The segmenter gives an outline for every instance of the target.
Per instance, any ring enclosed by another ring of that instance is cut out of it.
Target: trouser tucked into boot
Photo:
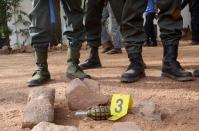
[[[82,69],[87,69],[101,67],[101,64],[98,53],[98,47],[101,46],[101,23],[102,13],[105,2],[105,0],[95,0],[97,1],[92,0],[88,0],[86,14],[85,25],[86,29],[87,39],[88,45],[89,45],[91,49],[89,58],[84,63],[80,65]]]
[[[84,63],[80,64],[80,66],[83,70],[87,69],[98,68],[102,66],[101,63],[98,52],[98,47],[91,47],[90,52],[90,56],[89,57]]]
[[[70,80],[77,78],[82,79],[87,78],[91,78],[90,76],[83,72],[83,70],[79,67],[78,63],[79,64],[80,53],[79,49],[80,50],[79,48],[75,48],[69,47],[68,49],[68,53],[66,54],[68,54],[67,58],[68,56],[67,63],[67,70],[66,72],[67,78],[72,79]]]
[[[48,65],[47,61],[48,53],[48,47],[46,44],[45,48],[43,45],[43,47],[39,47],[35,48],[35,56],[37,68],[33,74],[32,77],[32,79],[27,82],[28,86],[30,87],[34,86],[38,86],[44,84],[50,80],[50,74],[48,70]]]
[[[170,78],[174,80],[181,81],[186,81],[193,80],[192,73],[185,71],[184,70],[181,66],[179,62],[177,61],[178,53],[178,44],[168,44],[164,45],[164,52],[163,61],[162,72],[162,76],[164,76]]]
[[[129,58],[130,60],[130,64],[127,69],[125,73],[123,73],[121,77],[121,81],[127,83],[135,82],[141,79],[141,78],[145,77],[145,73],[144,69],[145,67],[142,57],[141,52],[139,53],[130,54]]]

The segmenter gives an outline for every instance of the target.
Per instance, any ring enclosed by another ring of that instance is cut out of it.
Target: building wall
[[[186,8],[183,9],[181,13],[183,17],[183,28],[187,28],[191,26],[191,18],[189,10],[189,8],[187,5]]]
[[[26,37],[22,36],[18,34],[14,33],[15,31],[21,29],[19,28],[24,28],[22,29],[26,28],[21,24],[16,25],[12,24],[15,23],[16,19],[15,21],[15,17],[13,17],[11,21],[8,23],[9,27],[12,31],[12,35],[10,37],[11,42],[10,40],[11,47],[12,46],[17,46],[23,44],[28,44],[30,43],[30,39],[29,39],[25,42]],[[22,11],[24,11],[28,14],[32,8],[31,3],[31,1],[29,0],[25,0],[21,3],[21,7],[20,7]],[[25,19],[29,21],[29,19],[24,17]]]

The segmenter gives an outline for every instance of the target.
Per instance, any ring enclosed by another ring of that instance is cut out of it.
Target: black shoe
[[[188,72],[183,69],[180,64],[177,60],[178,49],[178,45],[165,45],[164,48],[164,55],[162,71],[162,76],[167,77],[174,80],[179,81],[188,81],[193,80],[193,77],[191,72]]]
[[[113,49],[107,52],[107,54],[111,55],[114,54],[121,54],[122,52],[121,48],[116,48],[118,49],[114,48]]]
[[[102,49],[101,53],[105,53],[113,49],[114,46],[113,45],[110,41],[102,44],[103,50]]]
[[[154,47],[158,46],[157,43],[153,43],[149,46]]]
[[[150,47],[151,43],[152,42],[146,42],[142,45],[145,47]]]
[[[191,72],[188,72],[183,69],[180,65],[179,62],[175,61],[177,62],[167,63],[165,62],[162,69],[162,75],[163,77],[167,77],[177,81],[189,81],[193,80],[193,77]]]
[[[145,74],[143,62],[141,55],[135,54],[133,59],[132,57],[130,60],[130,62],[131,62],[126,71],[126,72],[123,73],[121,77],[121,82],[128,83],[136,82],[137,81],[146,76],[145,75]]]
[[[192,40],[191,45],[199,45],[199,41],[193,41]]]
[[[199,77],[199,69],[195,69],[197,70],[194,70],[193,74],[195,77]]]
[[[91,48],[91,49],[89,58],[83,63],[78,66],[82,67],[80,68],[84,70],[89,69],[98,68],[102,67],[102,66],[98,53],[98,48],[94,47]]]

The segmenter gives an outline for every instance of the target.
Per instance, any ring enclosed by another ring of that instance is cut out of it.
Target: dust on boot
[[[68,48],[68,52],[67,69],[66,73],[67,79],[68,77],[71,81],[72,80],[76,78],[82,79],[87,78],[92,78],[82,70],[78,64],[79,64],[80,52],[80,50],[78,49],[74,49],[70,47]]]
[[[37,70],[36,69],[32,76],[32,79],[27,82],[28,86],[31,87],[35,86],[39,86],[43,84],[44,84],[50,80],[50,74],[48,70],[47,58],[48,56],[48,49],[39,49],[35,48],[35,56],[36,60]]]
[[[99,57],[98,48],[99,47],[91,47],[90,52],[90,56],[89,57],[84,63],[80,64],[81,69],[86,70],[84,69],[89,69],[98,68],[102,67],[101,62]]]
[[[188,81],[193,80],[193,77],[191,72],[188,72],[183,69],[180,64],[177,60],[178,54],[178,44],[176,45],[170,44],[168,45],[164,45],[164,50],[163,63],[162,72],[162,76],[170,78],[177,81]]]

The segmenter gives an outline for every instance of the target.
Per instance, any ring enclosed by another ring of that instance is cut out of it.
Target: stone
[[[157,121],[155,120],[160,121],[161,119],[161,113],[158,107],[154,102],[150,101],[145,101],[141,102],[138,106],[139,110],[139,115],[147,119],[148,120]]]
[[[40,88],[36,88],[31,91],[28,98],[28,102],[24,110],[24,112],[22,122],[22,127],[25,128],[31,128],[37,124],[43,121],[52,122],[54,121],[54,104],[55,94],[55,90],[56,89],[52,88],[38,87]]]
[[[120,122],[113,124],[113,127],[111,131],[142,131],[142,129],[137,125],[135,124],[137,123],[131,122]]]
[[[29,101],[36,99],[48,99],[52,105],[54,105],[55,93],[55,89],[53,88],[40,87],[33,89],[30,93],[28,98],[28,102]]]
[[[71,81],[66,89],[66,98],[67,104],[70,110],[76,111],[77,110],[87,110],[89,107],[97,105],[107,105],[109,101],[109,97],[101,94],[97,92],[100,92],[98,87],[96,90],[92,89],[85,84],[84,82],[79,79],[74,79],[76,80]]]
[[[99,82],[91,79],[84,79],[83,82],[88,88],[99,94],[100,94],[100,86]]]
[[[28,102],[28,103],[25,108],[24,111],[22,121],[22,128],[31,128],[39,123],[43,121],[49,122],[53,122],[54,120],[54,106],[50,103],[48,99],[35,99]]]
[[[78,131],[78,128],[73,126],[66,126],[56,125],[52,123],[46,122],[42,122],[40,123],[34,127],[31,131]]]

